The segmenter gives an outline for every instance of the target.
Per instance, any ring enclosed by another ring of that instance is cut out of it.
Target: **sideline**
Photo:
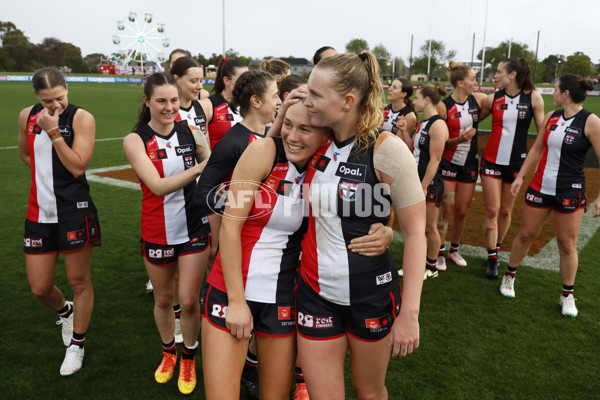
[[[119,166],[91,169],[86,171],[86,179],[89,181],[130,189],[137,190],[141,190],[140,184],[123,180],[112,178],[96,175],[96,173],[113,171],[117,170],[121,170],[131,168],[130,165],[123,165]]]

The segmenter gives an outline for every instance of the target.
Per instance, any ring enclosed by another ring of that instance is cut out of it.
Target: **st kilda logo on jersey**
[[[194,156],[190,155],[188,155],[182,157],[184,164],[184,166],[186,170],[193,167],[195,164],[194,160]]]
[[[352,202],[356,200],[356,192],[359,184],[343,181],[340,180],[338,187],[338,195],[342,200]]]

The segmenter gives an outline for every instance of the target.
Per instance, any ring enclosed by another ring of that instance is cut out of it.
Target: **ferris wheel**
[[[119,47],[119,53],[126,64],[132,61],[137,61],[143,72],[144,68],[144,63],[152,62],[159,63],[165,61],[166,58],[163,49],[170,47],[170,40],[166,37],[164,24],[160,23],[153,23],[153,15],[149,13],[143,13],[129,12],[128,16],[121,20],[117,21],[117,33],[112,36],[113,43]]]

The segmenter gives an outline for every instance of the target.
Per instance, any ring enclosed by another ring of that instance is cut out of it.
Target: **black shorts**
[[[25,223],[24,242],[24,252],[28,254],[42,254],[58,252],[63,253],[67,253],[77,251],[90,243],[94,246],[101,246],[101,233],[97,213],[93,213],[86,216],[66,221],[55,223],[39,223],[26,219]]]
[[[477,181],[478,173],[478,168],[477,159],[467,161],[464,166],[461,166],[450,162],[443,158],[440,163],[440,167],[442,175],[443,180],[451,181],[455,181],[463,183],[474,183]]]
[[[561,213],[571,213],[576,211],[580,208],[584,208],[585,213],[587,210],[587,200],[585,192],[560,195],[549,195],[543,194],[533,189],[529,186],[525,195],[525,201],[527,205],[536,208],[551,208],[555,211]]]
[[[273,337],[283,337],[292,335],[296,332],[295,321],[295,310],[293,301],[276,303],[276,304],[247,301],[249,307],[252,314],[254,327],[253,333],[257,335]],[[200,313],[203,318],[207,318],[212,325],[226,332],[230,332],[226,325],[226,317],[228,298],[226,293],[207,283],[202,291],[201,298]]]
[[[501,179],[504,183],[512,184],[514,181],[521,168],[522,164],[516,165],[501,165],[493,163],[482,158],[480,170],[479,172],[481,176],[484,176],[496,179]]]
[[[426,202],[430,202],[435,203],[436,207],[439,209],[444,191],[443,179],[442,181],[441,176],[436,174],[434,178],[427,188],[427,193]]]
[[[343,306],[328,301],[319,296],[300,276],[296,291],[296,300],[297,328],[300,335],[311,340],[326,340],[341,337],[347,334],[364,341],[376,341],[385,337],[391,330],[394,321],[400,310],[401,297],[400,296],[400,284],[392,284],[389,292],[384,294],[375,301],[365,304],[354,304],[350,306]]]
[[[203,224],[195,233],[190,241],[181,244],[171,245],[157,244],[140,239],[140,254],[150,263],[159,266],[165,266],[174,265],[177,261],[178,257],[183,255],[199,253],[210,247],[211,239],[210,224]]]

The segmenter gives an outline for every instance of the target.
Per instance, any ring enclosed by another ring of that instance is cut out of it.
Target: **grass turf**
[[[0,243],[3,275],[0,293],[3,343],[5,347],[0,397],[8,399],[114,399],[157,399],[179,397],[175,378],[165,386],[154,383],[153,373],[161,358],[160,340],[152,317],[153,297],[143,291],[147,277],[138,251],[141,192],[91,182],[91,191],[100,215],[103,245],[95,250],[92,271],[96,302],[87,338],[84,368],[72,377],[60,378],[58,371],[64,355],[56,314],[38,304],[30,292],[25,272],[21,240],[29,188],[29,170],[20,160],[17,149],[4,147],[16,146],[18,111],[36,101],[28,83],[0,83],[3,95],[0,101],[0,123],[3,141],[0,152],[4,160],[0,175],[2,190]],[[436,279],[424,283],[421,316],[421,347],[408,358],[390,360],[386,383],[391,399],[543,399],[594,399],[600,389],[600,346],[599,323],[600,283],[595,274],[599,267],[596,250],[600,245],[600,234],[596,233],[581,254],[576,289],[580,314],[576,319],[562,318],[558,304],[561,285],[559,273],[522,267],[517,274],[515,299],[504,298],[498,293],[499,282],[484,279],[484,259],[468,258],[469,268],[451,266]],[[142,89],[138,86],[99,84],[70,84],[70,101],[92,112],[96,119],[98,139],[119,138],[131,131]],[[97,141],[90,169],[126,164],[120,140]],[[56,269],[56,283],[70,299],[71,293],[65,276],[64,265],[61,260]],[[197,358],[199,383],[194,396],[203,399],[201,354]],[[391,248],[398,266],[402,263],[402,243],[393,243]],[[347,398],[354,398],[349,367],[347,366]],[[593,109],[589,99],[585,106]]]

